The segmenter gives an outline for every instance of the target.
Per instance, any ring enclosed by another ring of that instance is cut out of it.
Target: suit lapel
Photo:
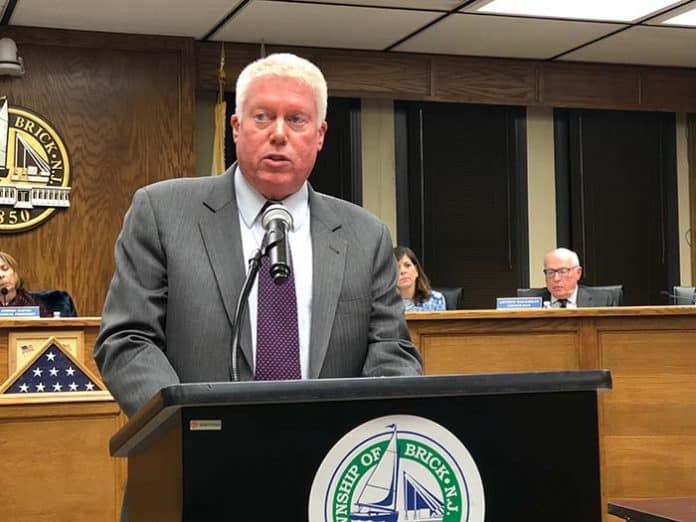
[[[593,299],[592,294],[583,287],[579,286],[578,288],[577,301],[577,306],[585,308],[593,306]]]
[[[312,242],[313,268],[312,313],[311,322],[309,378],[318,378],[325,359],[338,301],[343,283],[347,249],[347,243],[338,232],[341,227],[340,221],[322,196],[314,192],[310,186],[311,238]]]
[[[241,237],[238,212],[234,189],[234,176],[235,164],[211,184],[211,190],[202,203],[211,211],[201,219],[199,225],[203,241],[218,287],[229,323],[233,326],[236,304],[244,282],[246,272]],[[241,347],[248,364],[252,369],[251,337],[249,329],[245,327],[249,322],[247,310],[242,318]]]

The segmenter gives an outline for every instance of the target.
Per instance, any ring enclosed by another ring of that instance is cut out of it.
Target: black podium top
[[[110,439],[110,451],[113,456],[125,457],[151,434],[182,408],[191,407],[334,401],[358,401],[390,398],[395,399],[421,397],[454,397],[458,396],[589,391],[611,388],[611,376],[608,370],[433,376],[301,380],[295,381],[262,381],[191,383],[169,386],[161,390],[144,406]]]

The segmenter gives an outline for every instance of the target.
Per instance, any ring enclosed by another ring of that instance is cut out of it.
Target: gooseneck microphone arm
[[[2,295],[2,302],[3,306],[7,306],[7,296],[9,292],[9,290],[5,287],[3,287],[0,291],[0,292]]]
[[[262,256],[267,255],[267,234],[266,234],[259,249],[255,251],[252,257],[249,261],[249,269],[238,298],[235,310],[234,321],[232,329],[231,370],[233,383],[239,381],[239,377],[237,360],[239,349],[239,340],[241,329],[242,318],[248,302],[248,297],[259,270]]]

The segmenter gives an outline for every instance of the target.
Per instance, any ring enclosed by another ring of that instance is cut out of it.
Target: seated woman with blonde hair
[[[14,257],[4,252],[0,252],[0,306],[38,306],[41,317],[50,317],[52,314],[41,300],[34,296],[24,289],[22,280],[18,272],[18,264]]]
[[[397,286],[403,300],[405,311],[439,311],[447,309],[444,296],[439,292],[432,290],[429,279],[425,273],[416,255],[410,248],[402,246],[396,246],[393,251],[398,263],[398,279]]]

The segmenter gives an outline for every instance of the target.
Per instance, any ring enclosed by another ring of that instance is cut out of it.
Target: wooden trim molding
[[[686,112],[696,112],[696,69],[579,63],[418,54],[272,46],[266,46],[266,53],[289,51],[306,57],[321,67],[326,77],[331,95],[433,101],[557,107],[569,107]],[[220,42],[196,42],[197,88],[210,91],[217,89],[217,74],[220,52]],[[244,65],[261,56],[258,45],[225,43],[227,90],[233,91],[236,78]]]

